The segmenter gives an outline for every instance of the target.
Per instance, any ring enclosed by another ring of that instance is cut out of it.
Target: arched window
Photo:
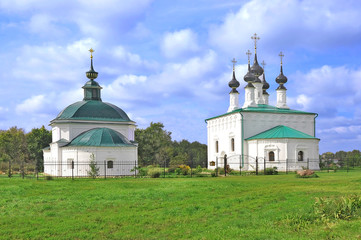
[[[275,161],[275,157],[274,159],[275,156],[273,151],[270,151],[268,155],[269,159],[269,161]]]
[[[210,166],[215,166],[215,162],[213,161],[211,161],[210,164]]]
[[[215,142],[216,153],[220,152],[219,151],[218,145],[218,141]]]
[[[113,168],[113,161],[107,161],[107,167],[108,169]]]
[[[303,161],[304,155],[303,151],[299,151],[298,154],[298,161]]]
[[[235,145],[234,138],[232,138],[231,141],[231,150],[232,152],[235,151]]]

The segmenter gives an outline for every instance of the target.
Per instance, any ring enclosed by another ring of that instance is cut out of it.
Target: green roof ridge
[[[64,147],[73,146],[87,146],[106,147],[110,147],[131,146],[135,146],[135,144],[131,143],[125,136],[118,132],[112,129],[108,128],[95,128],[84,132],[80,134],[76,137],[68,144]]]
[[[278,125],[278,126],[272,128],[264,131],[260,133],[245,139],[245,140],[264,139],[276,139],[285,138],[304,139],[319,139],[315,137],[287,126],[282,125]]]
[[[316,115],[316,113],[300,111],[299,110],[287,109],[278,108],[270,105],[264,104],[258,104],[258,106],[256,107],[250,107],[237,109],[233,111],[223,114],[213,117],[204,120],[206,121],[220,117],[228,115],[235,113],[244,112],[256,112],[267,113],[286,114],[303,114]]]

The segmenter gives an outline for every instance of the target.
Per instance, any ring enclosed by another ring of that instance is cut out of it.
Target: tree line
[[[135,139],[138,144],[138,164],[143,167],[151,165],[168,166],[180,165],[184,164],[193,167],[200,165],[202,167],[207,167],[207,144],[202,144],[196,141],[190,142],[186,140],[176,141],[172,141],[171,132],[164,129],[164,125],[160,122],[154,123],[153,122],[145,129],[136,129],[135,134]]]
[[[28,134],[22,128],[12,127],[7,130],[0,130],[0,163],[8,163],[7,169],[9,170],[8,174],[11,175],[11,170],[13,166],[20,169],[24,167],[24,164],[31,164],[35,165],[38,171],[43,171],[43,154],[42,149],[48,146],[51,142],[52,138],[51,131],[47,130],[43,125],[41,128],[33,128]]]
[[[361,166],[361,154],[360,150],[344,151],[343,152],[342,150],[335,153],[329,152],[324,153],[320,155],[320,161],[326,163],[331,163],[336,161],[334,160],[337,160],[337,164],[341,166],[342,167],[347,165],[350,166]]]
[[[152,122],[149,127],[142,129],[136,129],[135,134],[135,141],[138,142],[138,162],[139,166],[160,165],[179,165],[183,164],[195,167],[199,165],[203,167],[207,167],[207,146],[198,142],[190,142],[186,140],[176,141],[172,141],[171,132],[165,130],[163,123],[154,123]],[[14,168],[19,169],[25,164],[34,166],[39,171],[43,171],[43,149],[49,146],[52,141],[52,133],[43,126],[40,128],[33,128],[30,132],[26,133],[23,129],[15,126],[7,130],[0,130],[0,158],[1,170]]]

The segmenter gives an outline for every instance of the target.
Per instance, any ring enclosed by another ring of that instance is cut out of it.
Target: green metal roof
[[[82,133],[71,141],[67,146],[87,146],[106,147],[110,147],[131,146],[136,146],[130,142],[127,138],[120,133],[114,130],[107,128],[95,128]]]
[[[50,122],[55,122],[58,120],[82,120],[105,121],[109,121],[126,122],[131,121],[128,116],[123,110],[116,106],[112,104],[100,101],[96,101],[90,100],[92,101],[80,101],[70,105],[63,110],[63,111],[59,113],[57,117]]]
[[[316,113],[306,112],[297,110],[289,109],[284,109],[275,107],[270,105],[262,104],[258,104],[258,106],[256,107],[250,107],[237,109],[231,112],[230,112],[220,115],[206,119],[206,121],[220,117],[228,115],[235,113],[242,112],[254,112],[267,113],[286,114],[303,114],[316,115]]]
[[[303,139],[319,139],[312,136],[292,128],[282,125],[280,125],[265,131],[253,136],[246,139],[244,140],[264,139],[277,139],[284,138]]]

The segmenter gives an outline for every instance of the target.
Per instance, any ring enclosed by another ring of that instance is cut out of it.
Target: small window
[[[218,141],[215,142],[216,153],[220,152],[219,151],[218,146]]]
[[[211,161],[210,164],[210,166],[215,166],[215,162],[213,161]]]
[[[107,168],[109,169],[113,168],[113,161],[107,161]]]
[[[235,151],[235,145],[234,138],[232,138],[231,141],[231,150],[232,152]]]
[[[275,156],[273,151],[270,151],[268,155],[269,159],[269,161],[275,161]]]
[[[298,161],[303,161],[304,155],[303,151],[299,151],[298,154]]]

